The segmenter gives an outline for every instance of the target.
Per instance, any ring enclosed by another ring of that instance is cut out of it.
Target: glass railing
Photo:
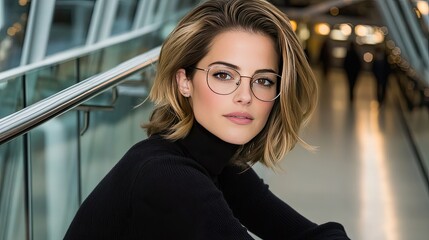
[[[27,167],[24,161],[24,152],[25,154],[23,137],[19,137],[5,144],[0,145],[0,225],[2,229],[0,232],[0,239],[8,240],[11,239],[27,239],[28,233],[26,230],[28,227],[27,223],[29,222],[28,200],[27,173]]]
[[[143,60],[146,53],[157,52],[166,36],[166,31],[176,24],[185,11],[175,17],[143,34],[136,33],[135,37],[96,49],[85,54],[37,67],[28,66],[30,70],[4,78],[4,72],[0,74],[0,240],[61,240],[80,204],[102,178],[114,165],[131,145],[147,137],[146,133],[140,128],[140,124],[148,119],[152,106],[149,102],[141,104],[148,95],[155,72],[155,64],[151,59],[149,64]],[[139,61],[144,64],[125,71],[121,76],[107,84],[103,82],[103,88],[89,87],[90,94],[80,94],[81,87],[86,88],[97,79],[108,82],[109,72],[121,66],[126,68],[131,64],[129,59]],[[62,96],[73,99],[72,103],[62,107],[54,107],[62,102]],[[50,117],[44,114],[48,111],[55,112]],[[189,8],[192,2],[181,7]]]
[[[132,59],[112,69],[73,85],[66,89],[0,120],[0,126],[4,127],[0,132],[1,143],[0,150],[0,224],[2,228],[0,239],[62,239],[65,232],[81,202],[107,172],[120,158],[129,147],[138,141],[146,138],[145,132],[140,128],[140,124],[147,119],[152,108],[150,103],[141,104],[147,96],[155,71],[153,57],[144,62],[128,64]],[[37,127],[24,127],[29,131],[22,136],[5,138],[6,132],[11,124],[16,126],[30,124]],[[111,72],[116,68],[131,67],[125,71]],[[81,62],[76,60],[74,64],[67,65],[75,69]],[[21,120],[28,118],[27,114],[33,120],[20,124]],[[22,102],[22,97],[9,105],[16,107],[17,102]],[[100,88],[92,87],[95,83],[108,86]],[[153,54],[159,52],[159,47],[147,52]],[[91,93],[87,96],[78,89],[85,89]],[[37,76],[44,75],[44,71],[31,73]],[[49,112],[53,112],[56,117],[48,118]],[[50,86],[57,90],[66,86]],[[60,107],[70,101],[70,107]],[[144,54],[135,58],[146,59]],[[112,76],[114,80],[110,81],[107,76]],[[70,82],[77,78],[70,77]],[[41,94],[34,91],[34,95]]]
[[[48,97],[82,80],[105,71],[115,66],[124,61],[147,51],[161,44],[163,40],[162,29],[157,29],[133,39],[98,50],[92,52],[75,58],[47,66],[28,71],[18,76],[0,80],[0,94],[2,97],[0,101],[1,106],[0,117],[3,117],[18,110]]]

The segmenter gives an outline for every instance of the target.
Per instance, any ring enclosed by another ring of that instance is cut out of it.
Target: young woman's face
[[[216,66],[220,67],[227,66],[234,68],[241,76],[248,76],[250,77],[259,72],[273,72],[278,74],[278,55],[276,51],[274,41],[265,35],[236,30],[232,30],[220,34],[214,38],[210,50],[206,56],[195,66],[201,70],[196,70],[192,80],[188,82],[190,96],[195,118],[200,124],[214,135],[227,142],[240,145],[248,142],[258,134],[266,124],[268,118],[275,101],[266,102],[259,100],[253,95],[250,84],[251,78],[241,77],[241,83],[235,91],[227,95],[221,95],[217,94],[210,89],[206,79],[207,73],[201,69],[207,69]],[[229,77],[229,75],[223,75],[220,71],[221,75],[215,75],[223,79]]]

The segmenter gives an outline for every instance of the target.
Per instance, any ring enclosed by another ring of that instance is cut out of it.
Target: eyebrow
[[[232,68],[236,70],[240,70],[240,68],[236,65],[226,62],[221,61],[217,61],[215,62],[214,62],[210,64],[209,63],[209,67],[213,65],[218,65],[218,64],[227,66],[228,67]],[[271,72],[277,74],[278,74],[277,72],[272,69],[266,68],[268,69],[259,69],[254,72],[254,74],[258,73]]]

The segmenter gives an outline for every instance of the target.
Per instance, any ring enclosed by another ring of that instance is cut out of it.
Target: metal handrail
[[[0,119],[0,144],[6,143],[14,138],[23,134],[47,121],[48,120],[67,112],[87,100],[101,93],[105,90],[120,83],[127,77],[141,70],[151,64],[157,61],[161,47],[157,47],[149,51],[124,62],[117,66],[105,72],[82,81],[51,96],[25,108],[12,114]]]

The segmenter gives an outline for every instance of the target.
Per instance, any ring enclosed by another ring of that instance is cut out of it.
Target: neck
[[[201,125],[196,121],[194,121],[194,125],[188,135],[183,139],[178,141],[185,147],[191,157],[198,162],[205,168],[214,176],[219,174],[228,163],[230,163],[232,157],[233,157],[239,146],[234,144],[229,143],[222,140],[210,132]]]

